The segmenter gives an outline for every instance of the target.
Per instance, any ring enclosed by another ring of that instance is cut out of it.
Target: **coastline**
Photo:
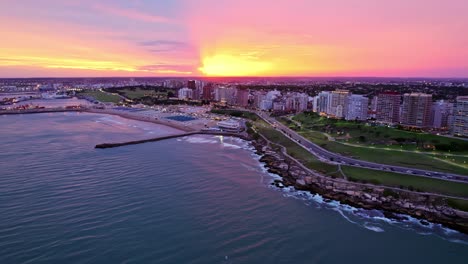
[[[437,223],[468,235],[468,212],[460,211],[447,206],[445,199],[441,195],[413,192],[389,187],[351,182],[340,179],[334,179],[316,172],[312,173],[299,163],[281,151],[275,150],[268,146],[267,141],[261,137],[257,139],[239,137],[245,140],[250,140],[255,149],[255,153],[260,156],[260,162],[264,163],[269,172],[280,176],[282,180],[275,180],[273,184],[280,188],[287,187],[293,187],[297,190],[318,194],[327,199],[333,200],[359,208],[381,210],[387,218],[399,220],[405,217],[397,214],[407,215],[426,221]],[[59,112],[79,112],[114,115],[124,118],[163,125],[177,129],[185,133],[145,140],[120,143],[109,143],[97,145],[96,148],[105,148],[142,143],[195,134],[201,134],[214,135],[214,133],[202,133],[186,126],[178,125],[168,121],[158,120],[112,111],[93,109],[39,109],[31,112],[10,112],[5,114],[24,114]],[[227,136],[237,136],[232,134]]]
[[[296,162],[279,151],[276,151],[269,147],[264,139],[260,138],[251,141],[256,154],[260,156],[260,160],[268,171],[281,177],[281,180],[275,180],[272,184],[279,188],[292,187],[299,191],[305,191],[315,194],[319,194],[325,199],[332,200],[358,208],[380,210],[387,218],[397,220],[406,220],[405,215],[413,217],[420,220],[422,224],[435,223],[468,235],[468,212],[457,210],[448,206],[443,196],[434,194],[412,192],[394,188],[351,182],[340,179],[335,179],[321,174],[317,172],[311,173],[303,168],[302,164],[296,164]]]
[[[155,119],[151,119],[148,117],[137,116],[125,113],[122,113],[114,111],[107,110],[91,109],[83,109],[78,112],[94,113],[97,114],[102,114],[113,115],[128,119],[139,121],[152,123],[167,126],[176,129],[180,130],[182,132],[194,132],[197,131],[188,126],[184,126],[180,124],[177,124],[168,120]]]
[[[170,127],[181,131],[182,132],[194,132],[197,131],[188,126],[184,126],[168,120],[156,119],[151,119],[147,117],[138,116],[126,113],[119,112],[108,110],[103,110],[87,108],[71,108],[67,109],[63,108],[46,108],[42,109],[18,110],[10,110],[0,111],[0,115],[5,115],[28,114],[52,113],[69,112],[78,112],[99,114],[110,115],[118,116],[124,118],[138,121],[147,122]]]

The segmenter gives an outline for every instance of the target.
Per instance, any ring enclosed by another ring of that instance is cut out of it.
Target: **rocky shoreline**
[[[440,196],[409,191],[381,186],[370,186],[367,184],[351,182],[343,179],[335,179],[324,175],[318,172],[312,173],[304,168],[282,153],[274,150],[268,146],[266,141],[260,137],[252,142],[257,154],[261,156],[260,161],[264,163],[269,172],[279,175],[282,179],[280,180],[275,180],[272,184],[280,188],[291,186],[298,190],[308,191],[314,194],[318,194],[327,199],[335,200],[358,208],[381,210],[387,218],[398,220],[404,220],[404,216],[398,214],[408,215],[420,219],[422,224],[437,223],[468,235],[468,212],[457,210],[447,205],[446,199]]]

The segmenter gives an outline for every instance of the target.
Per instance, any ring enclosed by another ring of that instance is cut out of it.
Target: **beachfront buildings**
[[[329,112],[329,108],[331,97],[331,92],[327,91],[324,91],[320,92],[315,100],[317,103],[316,108],[316,112],[325,114]]]
[[[244,88],[239,88],[241,89],[237,89],[236,100],[236,105],[244,107],[248,106],[249,101],[249,97],[250,93],[248,89]]]
[[[352,94],[353,95],[349,95],[346,109],[347,109],[345,117],[346,120],[358,120],[363,121],[367,120],[368,116],[368,112],[369,98],[366,97],[362,95],[358,95]]]
[[[180,88],[178,92],[178,99],[183,100],[188,100],[193,99],[193,90],[189,88]]]
[[[407,93],[403,95],[403,100],[401,116],[401,124],[408,126],[422,128],[426,128],[431,127],[431,116],[432,98],[432,94],[416,93]]]
[[[460,96],[456,98],[456,101],[454,105],[453,118],[452,131],[455,136],[459,136],[468,137],[468,96]]]
[[[440,101],[437,101],[432,104],[431,123],[433,128],[445,130],[449,128],[450,122],[452,118],[453,110],[453,105],[455,104],[442,100],[438,100]]]
[[[394,124],[399,122],[400,118],[400,107],[401,95],[396,92],[384,92],[379,94],[377,98],[376,111],[375,115],[378,122],[389,124]]]
[[[328,114],[336,118],[344,118],[347,111],[348,95],[349,97],[350,93],[348,90],[336,90],[331,92],[331,97],[329,101],[328,110]]]
[[[225,104],[234,105],[236,100],[236,97],[237,89],[233,87],[230,87],[220,86],[215,88],[214,95],[214,100],[221,103]]]

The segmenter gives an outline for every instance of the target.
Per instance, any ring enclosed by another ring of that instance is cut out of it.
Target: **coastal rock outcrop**
[[[406,215],[412,216],[421,219],[422,224],[430,222],[438,223],[461,232],[468,234],[468,212],[461,211],[448,206],[446,199],[440,196],[399,189],[353,182],[342,179],[336,179],[324,175],[318,172],[311,173],[310,171],[304,169],[286,156],[280,152],[276,152],[268,146],[266,141],[260,138],[252,142],[257,154],[261,155],[260,161],[264,163],[269,172],[279,175],[282,179],[273,181],[273,185],[283,189],[286,186],[292,186],[298,190],[309,191],[314,194],[319,194],[326,199],[336,200],[342,203],[361,208],[382,210],[388,218],[399,220],[407,220]]]

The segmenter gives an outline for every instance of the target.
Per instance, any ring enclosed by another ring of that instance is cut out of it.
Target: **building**
[[[286,109],[286,104],[284,100],[279,99],[275,99],[273,102],[273,110],[276,111],[285,111]]]
[[[348,97],[347,111],[345,117],[346,120],[360,120],[362,121],[367,120],[368,116],[368,112],[369,98],[366,97],[362,95],[355,95],[353,94]]]
[[[227,131],[231,131],[238,132],[241,128],[241,127],[238,121],[234,120],[227,120],[225,121],[221,121],[217,123],[219,129]]]
[[[328,91],[323,91],[319,93],[317,103],[317,112],[320,113],[328,113],[329,111],[329,106],[331,97],[331,93]]]
[[[249,100],[249,91],[248,89],[240,88],[242,89],[237,89],[236,99],[236,103],[237,105],[245,107],[248,106]]]
[[[193,98],[193,90],[189,88],[183,88],[178,91],[178,99],[183,100],[189,100]]]
[[[319,109],[318,104],[319,106],[319,96],[317,95],[318,96],[314,96],[312,100],[312,111],[316,113],[320,111],[317,110]]]
[[[416,93],[407,93],[403,95],[403,101],[401,117],[401,123],[407,126],[423,128],[427,128],[432,126],[431,122],[432,94]]]
[[[237,90],[236,88],[228,87],[217,87],[215,90],[215,101],[231,105],[234,105],[236,101],[236,94]]]
[[[327,114],[333,117],[340,118],[344,118],[347,111],[348,95],[349,97],[350,93],[348,90],[337,90],[331,92],[331,99],[329,107],[329,112],[328,110]]]
[[[376,111],[375,116],[376,114],[376,120],[383,123],[390,124],[398,123],[400,120],[400,105],[401,97],[399,93],[395,92],[384,92],[379,94],[377,98]]]
[[[265,99],[261,101],[260,104],[259,108],[262,110],[267,111],[272,109],[273,107],[273,101],[271,100]]]
[[[450,124],[450,120],[452,116],[453,110],[453,103],[450,103],[443,100],[441,100],[432,104],[431,123],[433,128],[442,129],[448,129]]]
[[[195,90],[197,86],[196,85],[196,81],[194,80],[189,80],[187,83],[187,87],[190,89]]]
[[[453,118],[452,128],[452,132],[455,136],[459,136],[468,137],[468,96],[460,96],[456,98],[456,101],[454,105]]]
[[[266,99],[266,93],[262,91],[258,91],[254,93],[254,103],[255,107],[260,108],[262,101]]]
[[[214,89],[212,84],[208,84],[204,86],[202,92],[202,99],[210,101],[214,99]]]

